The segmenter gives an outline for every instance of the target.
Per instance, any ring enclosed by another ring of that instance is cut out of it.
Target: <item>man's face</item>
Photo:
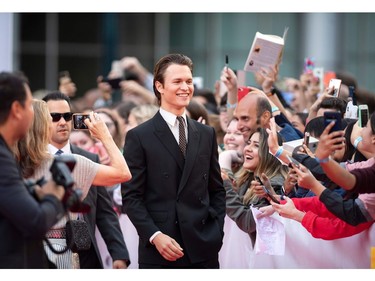
[[[254,133],[259,126],[258,122],[257,121],[257,107],[255,99],[253,102],[240,102],[236,108],[233,115],[236,120],[238,120],[237,127],[237,129],[241,132],[246,142],[249,139],[250,135]]]
[[[161,105],[164,109],[177,115],[181,114],[185,107],[189,105],[190,101],[193,97],[194,89],[192,74],[188,66],[175,64],[171,64],[166,70],[164,74],[164,85],[156,81],[157,90],[161,93]]]
[[[62,117],[56,122],[52,122],[52,133],[50,143],[56,147],[61,148],[66,145],[69,139],[72,126],[72,121],[67,121]],[[46,103],[51,114],[52,113],[64,113],[71,112],[69,105],[65,100],[51,100]]]

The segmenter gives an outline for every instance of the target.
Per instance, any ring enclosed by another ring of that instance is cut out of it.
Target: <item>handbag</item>
[[[87,224],[84,220],[69,220],[66,224],[66,241],[68,246],[72,251],[72,252],[76,253],[79,251],[86,250],[90,249],[91,245],[91,240]]]

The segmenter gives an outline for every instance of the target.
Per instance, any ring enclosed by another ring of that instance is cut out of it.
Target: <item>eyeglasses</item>
[[[51,117],[52,115],[52,120],[53,122],[57,122],[60,121],[61,117],[63,117],[65,121],[69,121],[73,119],[72,118],[73,113],[71,112],[68,112],[64,113],[50,113]]]

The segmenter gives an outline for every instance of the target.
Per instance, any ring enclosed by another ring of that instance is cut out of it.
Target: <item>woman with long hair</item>
[[[80,200],[84,199],[92,185],[103,186],[108,186],[127,181],[131,179],[131,174],[123,156],[113,140],[104,122],[98,116],[91,112],[90,119],[85,119],[85,124],[87,125],[92,136],[100,140],[106,148],[111,159],[111,166],[99,164],[92,161],[87,158],[77,154],[72,154],[68,156],[74,157],[75,165],[72,173],[72,177],[74,181],[73,189],[81,192],[76,194],[82,194]],[[30,180],[37,181],[43,177],[48,181],[52,176],[50,168],[55,158],[60,156],[54,156],[48,153],[48,146],[50,139],[52,118],[48,109],[47,103],[41,100],[33,99],[34,117],[32,124],[26,137],[18,142],[17,147],[14,147],[14,152],[21,168],[23,177]],[[56,264],[57,268],[74,268],[73,257],[72,251],[68,250],[61,254],[56,254],[45,245],[45,249],[49,258],[52,263]],[[68,219],[77,219],[77,213],[68,212],[68,209],[65,216],[58,223],[54,225],[50,231],[58,230],[65,231],[65,226]],[[48,240],[53,246],[55,250],[61,251],[67,247],[65,239],[56,239],[48,238]]]
[[[258,128],[250,137],[244,149],[243,157],[244,161],[241,169],[235,181],[229,179],[227,171],[222,169],[222,175],[224,182],[224,186],[226,190],[226,213],[238,226],[241,229],[249,234],[254,245],[256,234],[256,224],[250,206],[259,207],[270,204],[265,193],[262,188],[261,184],[255,178],[259,177],[269,191],[274,194],[281,194],[282,187],[287,177],[289,168],[281,163],[276,157],[270,154],[267,142],[268,134],[264,128]]]

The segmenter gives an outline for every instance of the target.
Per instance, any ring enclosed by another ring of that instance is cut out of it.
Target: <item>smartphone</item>
[[[358,111],[359,111],[358,115],[359,119],[359,126],[362,128],[366,127],[368,120],[369,116],[369,112],[368,105],[364,104],[362,104],[358,106]]]
[[[115,78],[113,79],[103,78],[102,82],[106,82],[110,84],[113,90],[114,89],[119,89],[121,88],[120,83],[122,80],[122,78]]]
[[[329,125],[332,121],[335,121],[335,124],[331,129],[329,133],[331,133],[335,131],[339,131],[342,130],[342,124],[341,119],[342,121],[341,112],[327,111],[325,112],[324,113],[324,121],[325,127]]]
[[[292,163],[298,168],[300,168],[300,162],[299,162],[294,158],[291,156],[287,155],[287,157],[290,163]]]
[[[255,178],[260,184],[264,186],[264,185],[259,176],[255,176]]]
[[[261,184],[263,189],[271,199],[274,202],[278,204],[280,204],[280,203],[274,196],[264,185],[260,178],[261,177],[255,176],[255,179]]]
[[[262,187],[264,191],[265,191],[272,201],[278,204],[280,204],[280,201],[266,188],[263,184]]]
[[[88,118],[89,118],[89,114],[78,113],[74,113],[76,114],[73,114],[73,128],[76,130],[81,130],[88,129],[87,125],[84,122],[85,119]]]
[[[353,105],[357,105],[357,101],[356,97],[355,88],[354,86],[349,86],[349,97],[353,98],[352,99],[352,103]]]
[[[340,88],[341,86],[341,81],[342,83],[341,79],[331,79],[329,83],[329,86],[327,87],[332,88],[332,87],[334,88],[333,93],[333,97],[339,97]]]
[[[111,69],[111,73],[113,76],[114,77],[119,78],[123,78],[124,75],[121,61],[119,60],[115,60],[113,61],[112,62]]]
[[[313,70],[313,75],[319,79],[319,84],[320,92],[322,93],[324,90],[324,68],[322,67],[315,67]]]
[[[309,147],[310,139],[310,134],[309,132],[305,132],[304,135],[304,139],[303,144],[304,144],[308,147]]]

